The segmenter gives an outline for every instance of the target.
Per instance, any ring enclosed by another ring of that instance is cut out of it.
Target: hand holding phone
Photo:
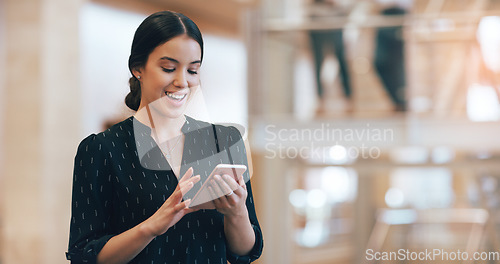
[[[218,164],[214,169],[207,179],[205,181],[202,186],[192,199],[189,207],[197,209],[215,209],[213,202],[214,199],[208,188],[210,186],[210,182],[214,180],[214,175],[219,175],[221,176],[226,174],[233,178],[238,184],[243,176],[243,174],[248,168],[244,165],[222,164]]]

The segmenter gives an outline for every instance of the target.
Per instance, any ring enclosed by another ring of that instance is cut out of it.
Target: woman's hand
[[[247,255],[253,247],[255,243],[255,234],[250,222],[246,205],[246,201],[248,193],[245,183],[241,177],[237,183],[233,178],[228,175],[215,175],[214,179],[211,183],[209,190],[214,199],[213,201],[216,208],[220,213],[224,214],[224,230],[229,251],[240,256]]]
[[[182,202],[182,196],[186,193],[200,180],[200,176],[198,175],[192,177],[193,171],[191,166],[186,172],[180,180],[178,185],[173,193],[155,213],[143,223],[149,235],[155,237],[163,234],[171,227],[175,224],[185,215],[196,210],[189,208],[190,199]]]
[[[235,216],[247,216],[246,199],[248,194],[245,183],[242,177],[236,182],[230,175],[224,174],[226,175],[215,175],[213,180],[208,188],[212,196],[214,205],[218,211],[226,216],[230,217]]]

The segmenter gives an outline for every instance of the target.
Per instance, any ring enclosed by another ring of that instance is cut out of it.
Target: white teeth
[[[182,95],[177,95],[167,92],[165,92],[166,96],[170,97],[171,98],[176,100],[180,100],[185,99],[183,98],[187,95],[186,94]]]

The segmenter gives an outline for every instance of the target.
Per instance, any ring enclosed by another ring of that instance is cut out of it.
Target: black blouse
[[[131,117],[100,133],[88,136],[80,144],[75,158],[73,186],[72,209],[69,244],[67,258],[72,263],[96,263],[97,255],[109,239],[135,226],[154,214],[176,188],[178,180],[167,161],[151,136],[151,128]],[[230,252],[226,245],[223,215],[215,210],[200,210],[186,215],[164,234],[155,238],[130,263],[180,263],[219,263],[224,264],[228,261],[232,263],[249,263],[260,257],[263,247],[263,237],[255,212],[248,170],[244,174],[248,192],[246,204],[256,239],[254,246],[247,256],[238,256]],[[195,175],[200,175],[201,179],[183,199],[192,198],[217,163],[247,164],[245,145],[237,128],[210,124],[187,117],[182,129],[185,136],[183,156],[181,163],[180,175],[184,175],[189,167],[193,167]]]

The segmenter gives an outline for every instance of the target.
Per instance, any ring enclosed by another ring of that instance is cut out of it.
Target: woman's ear
[[[132,72],[135,77],[139,80],[141,79],[141,70],[137,68],[135,69],[133,69]]]

